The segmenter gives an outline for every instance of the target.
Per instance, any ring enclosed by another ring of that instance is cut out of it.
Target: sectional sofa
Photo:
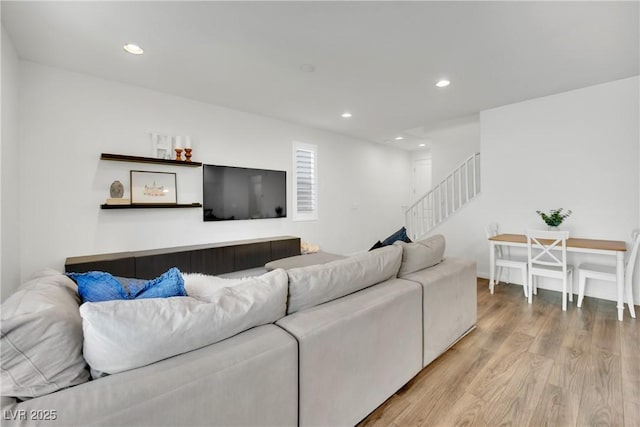
[[[2,306],[2,416],[4,425],[201,425],[354,426],[476,325],[476,263],[444,256],[444,238],[438,235],[419,243],[399,243],[363,254],[318,265],[275,270],[262,276],[226,282],[206,276],[184,274],[188,297],[81,304],[73,282],[63,274],[43,273],[23,285]]]

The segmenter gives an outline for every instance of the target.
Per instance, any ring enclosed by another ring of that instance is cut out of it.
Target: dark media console
[[[145,279],[150,279],[160,275],[172,267],[177,267],[180,271],[215,275],[264,266],[267,262],[300,254],[300,238],[288,236],[275,237],[238,241],[140,251],[73,257],[67,258],[65,264],[65,272],[105,271],[117,276]]]

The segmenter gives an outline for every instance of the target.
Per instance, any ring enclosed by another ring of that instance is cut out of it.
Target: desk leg
[[[616,261],[617,293],[617,298],[618,318],[619,322],[623,320],[624,304],[624,297],[623,299],[624,291],[624,252],[619,251],[615,253],[617,262]]]
[[[495,243],[492,241],[490,241],[490,272],[489,285],[490,293],[494,295],[494,290],[495,268]]]

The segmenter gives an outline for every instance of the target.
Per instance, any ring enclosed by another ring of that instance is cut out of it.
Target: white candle
[[[190,149],[192,148],[191,144],[191,140],[190,136],[185,136],[185,148]]]
[[[175,139],[175,148],[178,149],[182,149],[182,147],[181,136],[176,136]]]

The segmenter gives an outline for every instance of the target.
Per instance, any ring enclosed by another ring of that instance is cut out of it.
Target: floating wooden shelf
[[[124,204],[120,205],[116,204],[113,205],[105,204],[100,205],[101,209],[135,209],[174,208],[197,208],[202,207],[202,203],[192,203],[190,204]]]
[[[191,161],[191,162],[175,160],[171,160],[137,156],[123,155],[116,154],[102,153],[100,158],[103,160],[119,161],[126,162],[149,163],[171,165],[177,166],[198,167],[202,166],[202,162],[197,162]]]

